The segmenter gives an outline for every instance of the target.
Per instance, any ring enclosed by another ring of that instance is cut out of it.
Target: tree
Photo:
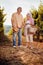
[[[3,23],[5,22],[5,18],[6,14],[4,14],[4,8],[1,8],[0,6],[0,40],[1,42],[4,38],[4,30]]]
[[[32,16],[33,16],[35,24],[38,28],[37,32],[36,35],[37,33],[37,38],[40,39],[42,39],[43,41],[43,4],[41,2],[38,9],[39,10],[33,9],[31,9]],[[42,36],[42,37],[41,38],[41,36]]]

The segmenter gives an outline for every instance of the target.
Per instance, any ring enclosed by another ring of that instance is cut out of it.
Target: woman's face
[[[27,14],[27,20],[31,19],[30,18],[29,14],[28,16]]]

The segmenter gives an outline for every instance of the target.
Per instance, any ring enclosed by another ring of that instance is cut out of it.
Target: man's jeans
[[[22,30],[20,29],[19,28],[18,33],[16,32],[13,33],[13,45],[16,46],[16,37],[18,34],[18,46],[22,45],[21,44],[22,38]]]

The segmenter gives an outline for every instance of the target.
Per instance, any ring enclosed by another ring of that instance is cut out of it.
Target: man
[[[17,12],[13,13],[12,16],[11,20],[12,24],[13,34],[13,45],[15,48],[16,44],[16,37],[18,34],[18,46],[22,45],[21,44],[22,38],[22,27],[24,22],[23,17],[21,13],[22,12],[22,8],[20,7],[18,7],[17,10]]]

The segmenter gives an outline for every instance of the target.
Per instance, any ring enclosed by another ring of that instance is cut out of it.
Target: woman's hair
[[[32,14],[31,13],[27,13],[26,16],[28,16],[32,18]]]

